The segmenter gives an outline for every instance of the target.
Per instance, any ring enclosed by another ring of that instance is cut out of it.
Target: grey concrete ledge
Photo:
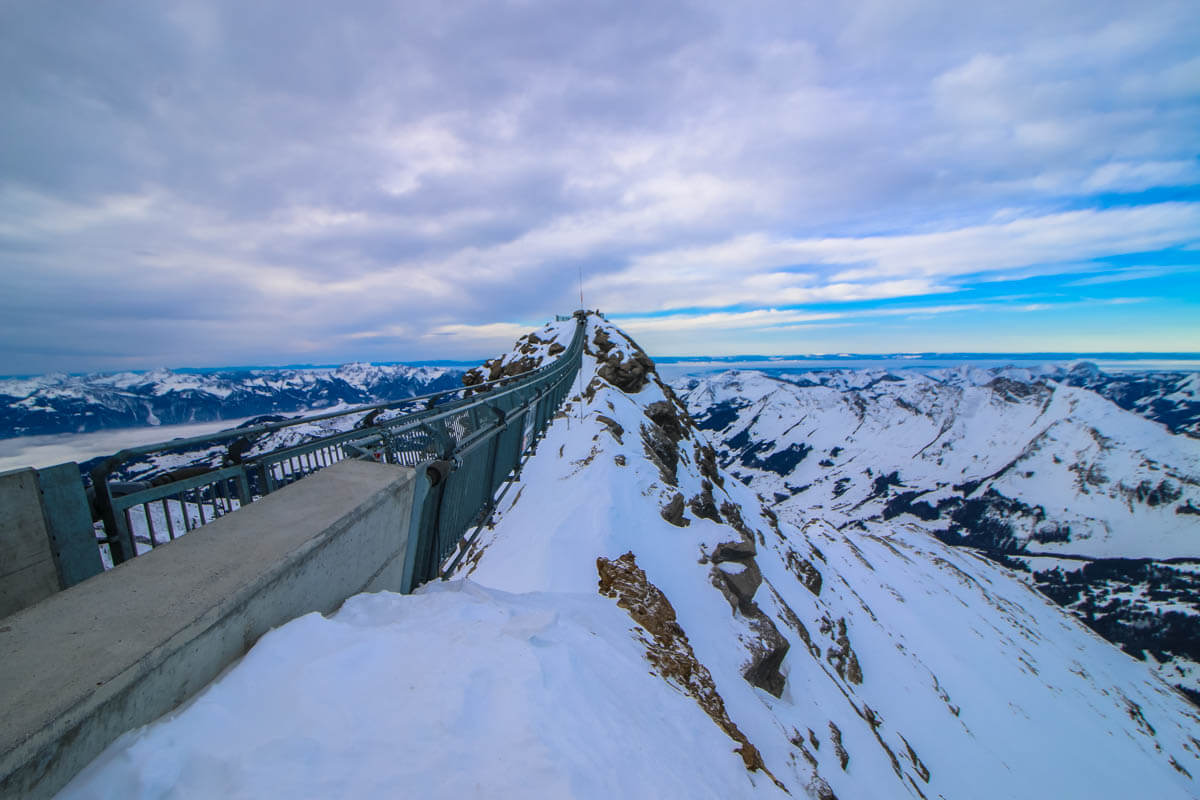
[[[56,792],[120,734],[156,719],[199,691],[270,629],[310,611],[329,613],[357,592],[401,588],[414,487],[414,471],[409,468],[347,460],[320,471],[253,504],[0,621],[0,797],[47,797]]]

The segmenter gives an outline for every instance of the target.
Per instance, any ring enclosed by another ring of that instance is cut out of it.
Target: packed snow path
[[[1001,568],[904,526],[856,538],[815,517],[803,529],[773,520],[754,493],[716,467],[709,447],[640,351],[619,330],[591,316],[584,367],[570,403],[542,441],[497,517],[462,563],[460,580],[426,586],[414,596],[358,595],[330,618],[307,615],[267,635],[225,676],[169,718],[123,737],[63,792],[68,797],[326,796],[515,797],[715,797],[784,796],[906,798],[1195,797],[1200,766],[1200,718],[1176,692]]]

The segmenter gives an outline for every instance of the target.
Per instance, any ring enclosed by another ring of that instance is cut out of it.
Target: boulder
[[[678,527],[685,527],[690,525],[690,520],[684,516],[684,499],[682,494],[677,492],[667,504],[662,508],[660,513],[664,520]]]

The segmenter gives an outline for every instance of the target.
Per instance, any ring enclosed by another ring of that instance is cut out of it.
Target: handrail
[[[430,394],[346,410],[125,449],[104,460],[92,472],[96,506],[106,531],[99,543],[107,545],[114,565],[137,555],[140,546],[151,549],[326,466],[348,458],[365,458],[427,469],[434,462],[444,465],[430,473],[433,516],[421,517],[423,553],[416,578],[423,581],[438,573],[437,566],[467,528],[485,512],[490,515],[494,493],[548,424],[579,369],[583,349],[585,313],[579,312],[572,342],[559,358],[530,372]],[[121,462],[153,453],[258,436],[293,426],[350,415],[406,407],[426,400],[426,407],[393,418],[238,460],[232,464],[195,471],[166,483],[121,486],[110,479]],[[438,403],[438,399],[461,393],[463,397]],[[438,480],[455,472],[451,480]]]

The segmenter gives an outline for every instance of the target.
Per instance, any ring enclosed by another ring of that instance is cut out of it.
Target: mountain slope
[[[306,616],[268,635],[232,670],[174,717],[123,738],[69,789],[68,796],[130,796],[213,787],[232,795],[280,785],[298,795],[409,791],[425,796],[692,797],[869,797],[1194,796],[1200,761],[1196,711],[1140,664],[1100,639],[999,565],[937,541],[903,522],[846,532],[815,516],[800,527],[775,518],[756,495],[715,464],[715,454],[643,352],[617,329],[591,315],[581,380],[483,535],[466,551],[457,579],[425,587],[412,597],[384,595],[354,597],[333,617]]]
[[[719,442],[719,460],[757,490],[770,496],[779,515],[798,522],[818,513],[838,528],[873,529],[879,523],[908,522],[951,544],[977,547],[1004,563],[1027,570],[1031,582],[1136,657],[1151,657],[1165,678],[1200,698],[1200,468],[1200,440],[1175,434],[1089,390],[1025,370],[963,369],[892,373],[879,370],[825,371],[772,377],[754,372],[730,372],[680,384],[690,409]],[[1101,383],[1097,372],[1077,369],[1056,371],[1060,378],[1086,374],[1093,387]]]
[[[613,560],[627,551],[671,603],[700,660],[710,671],[732,718],[762,754],[765,763],[788,788],[828,786],[840,796],[1029,796],[1140,793],[1149,774],[1161,777],[1164,796],[1188,796],[1192,783],[1169,759],[1194,773],[1200,746],[1188,738],[1197,720],[1192,708],[1137,663],[1088,631],[999,565],[937,542],[912,525],[882,525],[861,534],[840,532],[825,519],[810,519],[802,529],[773,519],[753,493],[713,464],[711,451],[664,386],[651,374],[649,383],[632,395],[598,379],[583,394],[551,432],[523,474],[520,499],[504,513],[465,569],[471,580],[513,591],[586,592],[595,588],[594,558]],[[784,679],[780,698],[746,680],[774,644],[773,631],[791,643],[777,671]],[[599,370],[608,364],[595,337],[618,342],[624,360],[638,351],[618,331],[599,323],[589,337]],[[672,474],[670,450],[662,445],[678,436],[678,462]],[[1154,740],[1171,729],[1174,745]],[[1137,720],[1149,713],[1155,733]],[[849,759],[843,770],[837,740]],[[751,533],[750,549],[738,527]],[[689,523],[681,529],[663,516]]]
[[[1200,439],[1200,374],[1193,372],[1136,372],[1111,374],[1103,372],[1091,363],[1081,362],[1068,367],[1061,367],[1049,370],[1046,376],[1062,383],[1091,390],[1107,398],[1120,407],[1165,425],[1172,433],[1181,433]]]

